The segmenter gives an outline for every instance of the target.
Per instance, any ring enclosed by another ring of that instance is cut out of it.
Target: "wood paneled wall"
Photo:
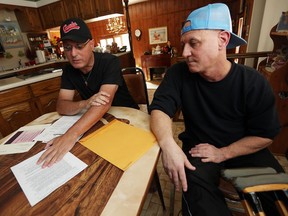
[[[148,0],[148,1],[136,4],[129,5],[129,12],[131,24],[132,41],[134,57],[136,62],[136,65],[141,66],[141,57],[145,51],[151,51],[152,47],[157,45],[150,45],[149,42],[148,29],[158,27],[167,26],[168,34],[168,40],[170,40],[172,46],[177,48],[178,52],[178,56],[181,55],[180,34],[182,23],[184,22],[191,11],[199,7],[209,4],[209,3],[222,2],[227,4],[231,11],[235,11],[235,7],[238,7],[237,2],[241,2],[238,0],[215,1],[207,0]],[[87,24],[91,30],[95,43],[99,42],[100,38],[106,38],[112,35],[106,31],[106,26],[107,20],[91,23]],[[138,41],[135,36],[134,32],[138,27],[142,32],[141,39]],[[160,46],[164,46],[166,44],[159,44]]]

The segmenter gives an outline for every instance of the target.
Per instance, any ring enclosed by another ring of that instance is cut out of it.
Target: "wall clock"
[[[140,29],[136,29],[135,31],[135,35],[137,40],[140,40],[141,36],[142,33]]]

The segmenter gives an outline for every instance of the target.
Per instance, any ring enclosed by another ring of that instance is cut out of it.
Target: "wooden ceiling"
[[[129,0],[129,4],[135,4],[141,2],[146,1],[148,0]],[[24,4],[26,2],[24,1],[35,2],[39,2],[44,0],[20,0],[22,1],[18,0],[19,2],[23,1]]]

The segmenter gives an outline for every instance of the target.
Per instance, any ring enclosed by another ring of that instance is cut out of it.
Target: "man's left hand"
[[[192,157],[197,157],[201,158],[201,161],[204,162],[210,162],[219,163],[224,161],[225,159],[224,155],[221,149],[217,148],[214,146],[210,144],[206,143],[201,143],[192,148],[191,149],[189,152],[190,153]]]

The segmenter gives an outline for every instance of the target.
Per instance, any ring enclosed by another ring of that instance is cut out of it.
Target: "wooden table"
[[[62,215],[104,215],[130,216],[139,215],[155,171],[160,151],[159,145],[155,145],[142,157],[133,164],[129,169],[124,172],[119,169],[78,143],[72,148],[71,152],[76,156],[88,164],[87,168],[33,207],[31,207],[28,201],[14,176],[11,171],[10,167],[30,157],[43,149],[44,144],[38,143],[28,152],[22,154],[4,155],[0,156],[0,215]],[[112,107],[107,113],[121,119],[128,119],[133,126],[149,130],[149,115],[141,111],[129,108],[119,107]],[[45,114],[27,125],[34,125],[53,122],[60,117],[56,112]],[[109,196],[106,201],[102,199],[107,193]]]
[[[141,65],[145,75],[146,80],[148,80],[148,81],[153,79],[153,74],[150,73],[150,69],[153,68],[163,68],[167,69],[171,64],[171,56],[167,54],[161,54],[157,55],[145,55],[141,56]]]

